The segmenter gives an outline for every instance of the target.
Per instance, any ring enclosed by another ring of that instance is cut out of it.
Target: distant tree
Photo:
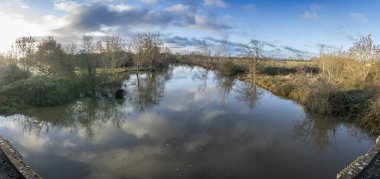
[[[222,37],[220,43],[220,55],[224,57],[230,57],[231,55],[231,50],[230,37],[228,33],[226,32],[222,34]]]
[[[205,41],[207,40],[201,40],[199,43],[198,47],[202,55],[206,56],[210,56],[211,52],[209,46],[209,44]]]
[[[40,71],[45,74],[59,74],[57,75],[66,74],[72,74],[73,72],[73,66],[65,57],[64,51],[61,44],[56,42],[54,38],[49,36],[49,37],[45,38],[37,45],[36,60],[38,64],[39,68]]]
[[[245,58],[249,59],[250,65],[250,70],[252,81],[255,80],[256,74],[256,66],[259,59],[263,57],[263,46],[264,46],[263,42],[262,42],[258,40],[251,40],[249,43],[241,46],[241,55]]]
[[[320,57],[325,56],[327,53],[326,45],[324,44],[319,44],[318,47]]]
[[[71,44],[65,44],[63,47],[64,52],[68,55],[75,55],[77,53],[78,47],[77,49],[77,44],[73,43]]]
[[[35,43],[36,43],[35,39],[31,36],[23,36],[25,37],[21,37],[17,38],[15,42],[17,55],[16,58],[20,55],[23,59],[22,58],[21,62],[24,68],[24,70],[30,71],[30,68],[32,64],[32,60],[31,56],[32,56],[35,50]]]
[[[368,35],[368,36],[357,39],[353,46],[349,50],[349,55],[355,59],[359,61],[375,61],[380,59],[380,49],[379,45],[374,44],[374,42],[372,39],[372,35]]]
[[[93,36],[89,36],[86,35],[82,36],[81,44],[81,48],[80,53],[83,54],[91,54],[95,53],[96,47],[95,45]]]
[[[136,55],[136,60],[137,70],[139,71],[143,63],[144,57],[143,58],[144,48],[144,35],[139,33],[140,34],[135,34],[132,38],[130,42],[130,48]]]
[[[35,50],[36,40],[31,36],[24,36],[16,39],[15,44],[16,42],[16,47],[18,54],[22,57],[28,57],[32,55],[33,54]]]
[[[79,66],[86,72],[84,78],[85,76],[84,81],[86,85],[87,89],[86,91],[88,96],[95,96],[96,94],[96,89],[97,85],[96,78],[96,69],[98,65],[98,55],[95,54],[96,50],[96,44],[93,37],[84,35],[82,38],[81,42],[80,59],[80,64]]]
[[[37,53],[35,53],[39,56],[44,56],[48,55],[59,56],[63,54],[64,52],[61,44],[57,43],[53,37],[49,36],[49,37],[43,39],[42,42],[37,45]]]
[[[119,64],[120,64],[123,57],[125,56],[124,49],[125,44],[123,39],[119,36],[107,36],[103,38],[104,46],[104,55],[107,66],[108,67],[112,69],[116,67],[118,63]]]
[[[146,65],[150,67],[150,69],[154,69],[154,68],[160,57],[161,50],[163,45],[163,42],[161,38],[160,39],[160,34],[144,33],[137,33],[132,39],[130,43],[131,49],[133,50],[137,57],[137,65],[138,69],[143,66],[147,66]]]

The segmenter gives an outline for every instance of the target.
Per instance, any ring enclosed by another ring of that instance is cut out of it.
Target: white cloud
[[[63,17],[57,17],[59,16],[48,14],[50,15],[46,15],[42,17],[43,20],[46,28],[50,29],[54,29],[63,27],[69,24],[69,22]]]
[[[368,20],[367,16],[361,13],[351,13],[350,15],[352,19],[363,22],[368,22]]]
[[[311,20],[315,20],[319,19],[319,11],[323,8],[319,5],[317,4],[313,4],[311,5],[309,10],[305,12],[304,13],[302,16],[304,19]]]
[[[44,136],[39,136],[38,138],[34,135],[32,133],[28,133],[22,130],[20,130],[20,126],[16,123],[23,120],[23,118],[27,118],[29,117],[18,115],[14,116],[13,116],[6,118],[1,117],[0,119],[1,121],[0,126],[1,130],[8,130],[12,135],[10,136],[12,136],[11,140],[13,141],[17,141],[18,145],[20,145],[21,149],[23,149],[19,152],[24,152],[25,150],[35,152],[43,152],[50,141],[48,137]],[[25,157],[25,154],[22,155]]]
[[[222,0],[204,0],[204,4],[207,6],[215,6],[220,7],[224,8],[222,7],[227,7],[227,4]]]
[[[1,35],[0,50],[1,53],[5,53],[9,50],[15,39],[21,36],[31,35],[34,36],[43,36],[47,34],[47,29],[43,26],[40,24],[35,23],[31,22],[25,18],[25,16],[21,14],[13,14],[2,12],[0,10],[0,24],[6,24],[1,29],[2,34],[6,34],[2,36]]]
[[[243,7],[245,11],[252,12],[256,11],[256,7],[255,4],[246,4],[248,5],[244,5],[244,7]]]
[[[144,3],[149,4],[154,4],[158,2],[160,0],[140,0]]]
[[[0,2],[0,8],[1,6],[6,7],[14,7],[24,9],[28,9],[31,7],[22,0],[2,0],[2,2]]]
[[[179,4],[177,4],[172,6],[166,9],[169,10],[167,11],[174,13],[183,13],[188,11],[190,7],[189,5]]]
[[[73,13],[80,11],[80,9],[81,9],[83,5],[75,2],[74,2],[63,1],[61,2],[54,3],[55,8],[62,11]]]
[[[109,5],[110,9],[115,10],[115,11],[120,12],[129,11],[134,9],[135,8],[131,6],[126,4],[119,4],[117,5]]]

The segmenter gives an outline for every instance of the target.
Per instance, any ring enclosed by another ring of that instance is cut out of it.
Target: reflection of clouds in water
[[[166,128],[169,128],[170,124],[167,119],[163,116],[150,112],[145,112],[147,113],[142,114],[140,118],[136,120],[129,120],[124,123],[121,128],[122,128],[124,132],[131,134],[133,134],[140,138],[148,134],[152,137],[162,136],[163,134],[160,132],[165,132]]]
[[[0,116],[1,124],[0,122],[0,127],[1,131],[6,131],[7,134],[11,134],[10,138],[7,138],[8,140],[13,141],[17,141],[17,143],[23,148],[23,152],[25,150],[29,151],[21,154],[26,155],[31,152],[36,153],[44,152],[45,149],[46,151],[46,145],[48,145],[49,141],[50,141],[48,137],[42,136],[37,137],[30,133],[25,133],[24,131],[20,130],[20,125],[18,125],[12,117],[5,118],[1,117]],[[16,120],[20,119],[21,115],[16,115],[18,116],[13,116]]]
[[[77,157],[79,161],[88,162],[93,168],[92,172],[88,178],[117,178],[134,177],[138,176],[138,178],[152,178],[152,176],[162,176],[160,177],[168,176],[168,171],[175,171],[175,165],[169,162],[157,160],[158,156],[162,156],[166,154],[165,149],[160,147],[149,146],[147,147],[141,147],[133,149],[127,150],[120,149],[110,150],[105,152],[100,155],[89,154],[87,153]]]
[[[350,153],[328,153],[328,157],[320,156],[312,156],[313,152],[308,145],[292,138],[294,133],[294,119],[305,115],[301,107],[266,92],[263,95],[244,83],[218,79],[211,71],[207,78],[207,85],[200,91],[198,80],[193,78],[195,69],[191,71],[186,66],[173,69],[175,77],[168,80],[161,76],[171,74],[159,72],[154,75],[141,75],[139,84],[135,83],[137,77],[133,75],[126,83],[130,97],[123,102],[117,102],[97,100],[84,100],[74,105],[65,112],[56,112],[63,109],[52,111],[45,109],[33,116],[39,116],[38,120],[19,120],[0,119],[0,132],[5,134],[20,147],[23,154],[39,156],[36,161],[40,160],[50,164],[54,160],[61,159],[53,167],[58,168],[76,163],[82,166],[90,166],[88,170],[82,171],[87,178],[242,178],[300,178],[302,171],[305,177],[310,173],[318,175],[322,169],[315,172],[316,166],[323,164],[328,170],[335,170],[337,165],[330,161],[346,157]],[[312,124],[312,131],[329,130],[328,126]],[[367,144],[357,145],[354,140],[349,147],[367,150]],[[22,130],[26,124],[40,135],[29,134]],[[347,138],[345,128],[338,128],[342,135]],[[51,116],[60,116],[61,120],[50,120]],[[225,97],[225,105],[220,103],[222,97]],[[295,173],[289,165],[298,169]],[[40,159],[41,151],[46,155]],[[348,141],[344,137],[343,144]],[[313,131],[311,135],[318,134]],[[49,131],[44,132],[47,127]]]
[[[211,87],[206,88],[206,90],[199,92],[197,88],[191,87],[193,88],[187,88],[184,93],[184,91],[169,91],[165,93],[166,99],[163,100],[164,106],[174,111],[180,112],[183,111],[191,110],[192,109],[188,106],[202,106],[207,107],[209,104],[214,102],[215,97],[217,97],[214,91],[215,89]]]
[[[228,112],[223,110],[217,109],[213,109],[215,110],[211,110],[203,111],[200,118],[200,122],[203,123],[208,123],[219,116],[220,115],[225,114]]]

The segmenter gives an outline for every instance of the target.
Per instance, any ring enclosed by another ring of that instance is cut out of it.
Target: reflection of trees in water
[[[29,133],[38,136],[43,132],[47,132],[54,127],[70,129],[82,128],[85,134],[89,139],[93,138],[96,130],[100,130],[107,125],[112,125],[119,128],[125,121],[128,117],[128,113],[124,110],[128,105],[117,101],[93,99],[82,99],[72,104],[58,107],[42,108],[38,108],[27,111],[25,115],[15,115],[14,118],[19,124],[23,126],[23,130]],[[172,70],[165,70],[148,73],[147,72],[145,77],[139,78],[138,76],[135,88],[136,94],[130,94],[130,102],[141,111],[158,104],[163,97],[165,82],[171,78]]]
[[[214,80],[215,81],[220,94],[222,103],[226,105],[226,100],[231,91],[235,86],[237,94],[237,99],[246,102],[249,107],[252,108],[255,106],[261,94],[261,92],[258,87],[254,84],[250,84],[245,82],[236,81],[235,77],[227,76],[217,73],[215,73]],[[206,89],[210,70],[206,69],[201,69],[195,71],[193,76],[192,79],[201,82],[199,88],[197,88],[201,91],[202,91]]]
[[[218,89],[221,96],[221,100],[223,104],[226,104],[226,99],[228,98],[229,94],[233,88],[233,87],[235,83],[235,77],[227,76],[225,76],[219,73],[215,73],[215,77],[214,79],[216,83]]]
[[[116,127],[120,127],[123,122],[127,119],[127,114],[121,110],[121,106],[118,106],[115,102],[106,100],[87,99],[83,99],[73,104],[63,107],[57,107],[41,109],[35,109],[26,113],[27,116],[21,115],[14,116],[16,120],[23,126],[23,130],[31,134],[38,136],[44,131],[48,133],[50,129],[54,127],[64,128],[68,129],[83,128],[86,136],[91,139],[94,134],[94,130],[99,130],[103,127],[108,124],[114,125]]]
[[[244,82],[240,82],[236,84],[237,89],[236,90],[237,94],[237,98],[242,101],[246,102],[249,108],[254,108],[262,93],[262,91],[257,86],[253,84],[249,84]]]
[[[72,127],[80,127],[85,129],[85,135],[89,138],[93,138],[95,130],[99,130],[107,124],[111,124],[114,126],[119,128],[123,122],[127,119],[127,113],[121,111],[121,106],[118,106],[115,102],[111,101],[101,100],[88,100],[79,102],[67,109],[67,114],[69,114],[66,119],[70,124],[70,122],[75,125],[80,125]]]
[[[136,86],[133,90],[135,91],[135,93],[126,91],[131,94],[131,100],[132,104],[136,106],[139,111],[145,111],[146,109],[159,104],[160,101],[163,97],[164,92],[165,88],[165,83],[171,78],[172,74],[172,68],[168,68],[170,69],[144,73],[143,75],[137,73],[136,76]]]
[[[200,83],[199,88],[198,86],[199,91],[203,91],[205,90],[207,86],[208,76],[210,70],[202,68],[203,69],[201,69],[194,71],[194,75],[193,75],[192,79],[196,81],[199,81]]]
[[[342,122],[336,119],[327,118],[325,117],[307,115],[303,120],[297,120],[294,126],[294,137],[303,141],[306,142],[312,141],[313,146],[318,152],[322,152],[325,149],[330,147],[336,149],[337,149],[336,136],[339,126]],[[354,125],[347,123],[342,123],[348,130],[349,134],[359,140],[370,137],[366,133],[358,128]]]

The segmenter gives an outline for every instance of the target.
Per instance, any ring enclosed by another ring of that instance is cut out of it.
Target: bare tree
[[[63,47],[64,52],[69,55],[75,55],[77,52],[77,44],[73,43],[71,44],[65,44]]]
[[[248,44],[244,45],[241,46],[241,52],[242,56],[249,59],[250,65],[250,71],[252,83],[256,76],[256,66],[258,61],[263,55],[263,46],[264,46],[263,42],[262,42],[258,40],[251,40]]]
[[[198,47],[202,55],[206,56],[210,56],[211,52],[209,46],[209,44],[205,41],[207,40],[202,40],[199,42],[199,46]]]
[[[39,56],[52,55],[56,56],[58,55],[62,55],[64,52],[61,44],[56,42],[54,38],[50,36],[47,36],[49,37],[43,39],[37,46],[37,55]]]
[[[326,45],[324,44],[318,44],[318,48],[320,57],[325,56],[327,53]]]
[[[231,53],[230,55],[231,50],[230,43],[230,37],[228,33],[226,31],[222,36],[220,43],[220,55],[224,57],[230,57]]]
[[[37,45],[36,60],[37,65],[39,68],[40,72],[47,74],[72,74],[73,70],[73,65],[67,61],[64,57],[64,52],[61,44],[55,41],[54,37],[49,36],[49,37],[42,39],[42,41]]]
[[[349,55],[355,59],[359,61],[372,61],[379,60],[380,58],[380,49],[379,45],[374,44],[374,42],[371,35],[368,35],[368,36],[357,39],[355,43],[354,42],[354,46],[349,49]]]
[[[96,46],[94,42],[94,38],[91,36],[83,35],[85,36],[82,36],[81,44],[81,48],[80,53],[85,54],[90,54],[95,53],[96,47]]]
[[[120,62],[120,61],[123,56],[124,44],[124,40],[119,36],[107,36],[103,38],[104,46],[105,44],[104,52],[105,60],[107,64],[107,66],[111,68],[111,69],[115,68],[117,63]]]
[[[34,38],[31,36],[26,36],[18,38],[17,37],[15,44],[16,42],[16,48],[19,55],[21,55],[21,57],[27,57],[33,54],[35,49],[36,42]]]
[[[133,36],[130,42],[130,49],[136,54],[137,70],[138,70],[138,72],[141,67],[143,59],[143,54],[144,46],[143,48],[144,40],[144,35],[139,33]]]
[[[95,55],[94,55],[96,48],[96,43],[94,43],[94,38],[91,36],[87,36],[85,35],[82,37],[80,54],[81,56],[80,63],[80,67],[83,69],[87,72],[84,79],[86,84],[87,84],[88,90],[88,95],[93,96],[97,95],[96,94],[96,76],[97,60]]]
[[[25,70],[29,71],[31,66],[32,60],[30,57],[31,57],[35,50],[35,39],[31,36],[25,36],[23,37],[17,38],[15,42],[16,48],[16,54],[19,55],[24,58],[22,61],[23,67],[24,65],[24,70]],[[17,56],[16,57],[17,59]]]
[[[137,33],[132,39],[130,45],[132,50],[133,50],[137,57],[137,65],[138,69],[143,66],[147,65],[152,69],[153,69],[159,59],[159,55],[160,55],[163,44],[163,42],[161,38],[160,39],[160,34],[144,33]]]

